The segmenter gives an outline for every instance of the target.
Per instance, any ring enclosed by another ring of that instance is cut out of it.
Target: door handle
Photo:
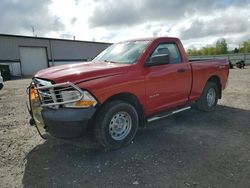
[[[182,68],[183,69],[178,69],[177,72],[182,73],[186,72],[186,69]]]

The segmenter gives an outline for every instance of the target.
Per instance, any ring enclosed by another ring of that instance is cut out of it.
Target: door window
[[[176,44],[174,43],[163,43],[159,44],[151,55],[150,58],[156,55],[163,54],[167,54],[169,55],[170,63],[170,64],[174,64],[181,63],[181,57],[178,49]]]

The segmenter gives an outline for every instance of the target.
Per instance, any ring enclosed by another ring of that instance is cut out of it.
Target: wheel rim
[[[132,120],[130,115],[126,112],[118,112],[112,117],[109,126],[109,133],[113,139],[118,141],[122,140],[127,137],[127,136],[130,132],[132,125]]]
[[[210,88],[208,91],[207,96],[207,104],[210,108],[211,107],[215,104],[216,98],[216,92],[214,88]]]

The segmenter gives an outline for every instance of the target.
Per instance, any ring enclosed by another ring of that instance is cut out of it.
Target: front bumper
[[[57,138],[67,138],[65,139],[76,138],[80,137],[87,131],[87,127],[94,114],[96,110],[94,107],[90,107],[92,108],[84,109],[69,109],[65,108],[57,109],[42,108],[33,110],[32,115],[31,113],[32,119],[31,124],[35,125],[41,137],[46,139],[49,135],[50,135]]]
[[[58,138],[76,138],[82,136],[85,131],[86,131],[88,123],[91,119],[96,111],[94,107],[90,107],[92,108],[84,109],[68,109],[64,108],[58,109],[52,109],[46,108],[42,109],[41,113],[44,123],[44,127],[46,131],[47,132],[51,135]]]

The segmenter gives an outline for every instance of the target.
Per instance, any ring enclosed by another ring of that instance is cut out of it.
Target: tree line
[[[239,48],[235,48],[234,50],[230,51],[229,52],[228,45],[226,39],[223,38],[223,39],[218,40],[214,45],[210,46],[206,46],[199,49],[193,48],[187,50],[187,54],[190,56],[197,56],[214,55],[228,54],[235,53],[250,53],[250,40],[246,41],[245,41],[239,45]]]

